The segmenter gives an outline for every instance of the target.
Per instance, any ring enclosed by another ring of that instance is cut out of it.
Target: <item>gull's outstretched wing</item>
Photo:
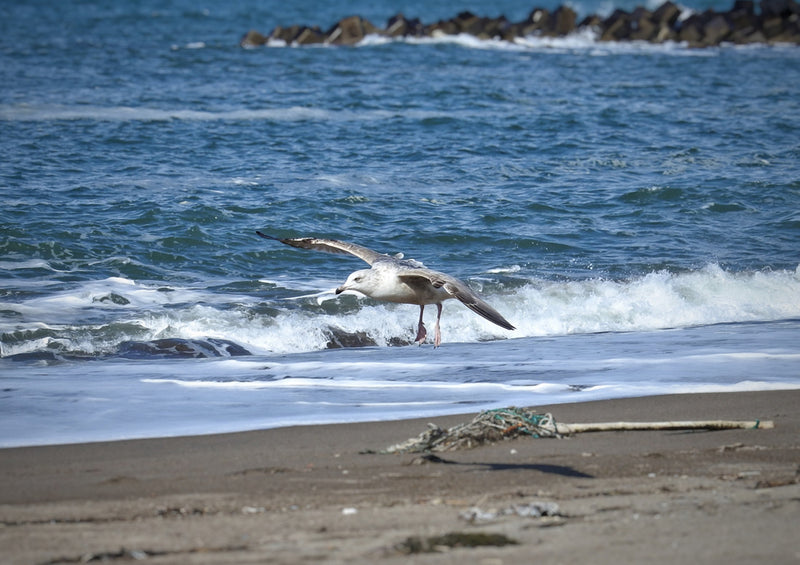
[[[410,277],[420,277],[428,279],[435,288],[442,288],[449,294],[460,301],[469,309],[495,324],[509,330],[517,329],[491,306],[483,300],[462,281],[440,272],[424,268],[422,269],[408,269],[399,274],[399,278]]]
[[[387,255],[356,244],[335,240],[309,237],[301,238],[279,238],[267,235],[257,230],[256,234],[263,238],[268,239],[275,240],[290,246],[298,248],[315,250],[337,254],[347,254],[352,255],[361,259],[370,265],[380,259],[393,259]]]

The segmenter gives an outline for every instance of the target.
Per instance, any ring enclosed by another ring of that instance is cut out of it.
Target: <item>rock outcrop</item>
[[[676,4],[668,0],[654,12],[639,6],[631,12],[618,9],[606,18],[591,14],[578,23],[576,12],[567,6],[561,6],[552,12],[541,8],[534,8],[526,19],[520,22],[512,22],[503,16],[492,18],[478,16],[468,11],[459,13],[453,18],[429,24],[397,14],[388,19],[385,28],[379,28],[360,16],[352,16],[342,19],[325,32],[318,27],[296,25],[288,27],[277,26],[267,36],[251,29],[242,38],[240,44],[244,47],[254,47],[277,41],[290,45],[327,44],[352,46],[371,34],[389,37],[433,37],[447,35],[468,34],[481,39],[493,39],[509,41],[527,37],[561,37],[587,29],[592,30],[601,41],[641,41],[655,43],[670,41],[684,42],[692,47],[706,47],[729,43],[739,44],[758,43],[784,43],[800,45],[800,5],[797,0],[759,0],[757,11],[754,0],[737,0],[729,11],[682,12]]]

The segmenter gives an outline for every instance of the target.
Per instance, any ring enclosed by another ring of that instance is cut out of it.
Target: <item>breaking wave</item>
[[[317,288],[309,289],[307,284],[282,283],[284,287],[262,281],[266,291],[230,293],[203,289],[156,286],[117,277],[84,283],[72,289],[44,294],[38,286],[31,297],[18,302],[0,302],[4,322],[0,330],[0,355],[53,357],[158,356],[196,357],[299,352],[342,347],[407,345],[413,341],[417,312],[414,306],[379,303],[356,295],[336,297],[324,281],[314,281]],[[441,324],[445,342],[467,342],[605,332],[634,332],[729,323],[800,319],[800,270],[731,272],[713,264],[699,270],[679,273],[661,271],[625,280],[596,279],[559,281],[519,278],[518,269],[509,269],[507,275],[516,278],[478,288],[486,298],[518,328],[508,332],[473,314],[454,300],[446,302]],[[425,310],[428,326],[434,322],[435,308]]]

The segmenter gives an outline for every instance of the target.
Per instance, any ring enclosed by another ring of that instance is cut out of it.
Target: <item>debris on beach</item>
[[[470,532],[453,532],[438,536],[426,537],[412,536],[393,547],[396,551],[405,554],[433,553],[445,551],[458,547],[469,548],[488,546],[499,547],[507,545],[515,545],[519,542],[502,534],[496,533]]]
[[[381,453],[416,453],[432,451],[453,451],[461,449],[469,449],[482,445],[526,435],[534,437],[558,437],[556,426],[551,414],[537,414],[525,408],[510,407],[480,412],[470,423],[457,425],[447,429],[431,423],[428,424],[429,429],[416,437],[387,448]]]
[[[429,429],[418,436],[386,448],[380,453],[418,453],[452,451],[475,448],[479,446],[524,436],[536,438],[560,438],[574,433],[604,431],[673,430],[771,429],[775,424],[769,420],[710,420],[643,422],[557,423],[551,413],[539,414],[528,408],[508,407],[480,412],[471,422],[457,425],[447,429],[432,423],[427,424]]]
[[[464,520],[471,523],[493,521],[504,516],[512,516],[536,518],[547,517],[561,517],[560,509],[558,504],[554,502],[534,502],[527,504],[516,504],[499,510],[495,509],[485,510],[477,507],[473,507],[461,513],[459,517]]]

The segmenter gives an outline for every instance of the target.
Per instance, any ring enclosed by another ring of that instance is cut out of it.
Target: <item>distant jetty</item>
[[[512,22],[503,16],[492,18],[478,16],[470,12],[462,12],[453,18],[428,24],[397,14],[387,21],[384,29],[357,15],[342,19],[326,31],[316,26],[295,25],[288,27],[277,26],[266,36],[253,29],[244,35],[240,42],[243,47],[257,47],[271,42],[297,46],[315,44],[354,45],[369,35],[397,38],[408,37],[437,37],[466,34],[482,39],[513,41],[528,37],[562,37],[590,29],[600,41],[682,42],[692,47],[709,47],[724,43],[741,44],[775,44],[780,43],[800,45],[800,4],[794,0],[760,0],[757,10],[754,0],[736,0],[732,8],[724,13],[708,10],[702,12],[684,11],[669,0],[654,11],[639,7],[630,12],[619,9],[606,18],[591,14],[578,22],[576,12],[566,5],[551,11],[535,7],[524,21]]]

